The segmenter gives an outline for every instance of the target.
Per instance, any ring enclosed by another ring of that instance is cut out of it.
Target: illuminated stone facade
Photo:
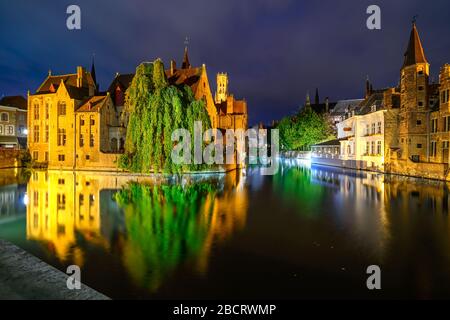
[[[45,164],[51,169],[97,169],[110,170],[115,169],[120,147],[120,141],[124,141],[125,130],[119,130],[118,113],[108,93],[103,95],[98,93],[95,81],[89,72],[79,66],[76,73],[72,74],[52,76],[50,73],[35,93],[28,96],[28,110],[30,115],[28,119],[29,134],[28,147],[33,160],[37,163]]]
[[[438,83],[430,83],[430,66],[426,58],[420,39],[416,25],[413,24],[407,49],[404,56],[404,62],[401,69],[399,86],[381,90],[371,90],[362,103],[347,112],[344,120],[337,124],[341,147],[340,151],[341,155],[337,162],[339,166],[373,170],[428,178],[449,180],[450,102],[449,96],[450,88],[450,65],[445,65],[441,68]],[[323,150],[318,144],[316,153],[322,152],[319,158],[324,158]]]

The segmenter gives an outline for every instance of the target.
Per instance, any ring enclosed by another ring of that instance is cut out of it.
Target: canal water
[[[441,182],[322,167],[311,167],[307,164],[295,161],[282,160],[278,174],[264,177],[257,167],[224,175],[183,178],[177,184],[150,179],[137,182],[122,176],[81,172],[33,172],[28,180],[18,179],[13,171],[0,171],[0,238],[6,239],[61,270],[74,263],[82,268],[82,282],[112,298],[133,299],[208,299],[273,298],[277,299],[318,298],[450,298],[450,222],[448,214],[449,199],[448,186]],[[370,264],[381,267],[381,290],[371,291],[366,288],[367,268]]]

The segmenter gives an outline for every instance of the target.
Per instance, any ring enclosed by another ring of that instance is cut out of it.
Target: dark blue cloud
[[[282,0],[250,1],[240,0],[218,1],[205,0],[137,1],[86,0],[78,1],[43,0],[39,1],[16,0],[0,2],[0,94],[25,94],[27,90],[35,90],[51,68],[54,73],[74,72],[76,65],[90,66],[92,52],[96,53],[96,64],[99,81],[103,89],[107,86],[116,72],[132,72],[139,62],[161,57],[166,62],[173,58],[180,62],[185,35],[191,37],[190,56],[192,64],[207,64],[210,80],[215,81],[215,72],[224,71],[229,72],[231,91],[238,97],[245,97],[249,104],[250,122],[269,121],[293,112],[302,104],[307,90],[313,92],[318,86],[322,98],[329,96],[332,100],[359,97],[363,94],[364,80],[368,74],[377,88],[396,84],[411,25],[412,16],[419,13],[418,26],[428,59],[432,65],[432,72],[436,79],[440,66],[450,59],[450,21],[447,16],[450,6],[446,0],[425,3],[420,0],[374,1],[357,0],[351,1],[296,1]],[[69,4],[78,4],[82,11],[82,31],[70,31],[65,28],[66,9]],[[366,7],[372,4],[380,5],[382,12],[382,31],[371,31],[366,28]]]

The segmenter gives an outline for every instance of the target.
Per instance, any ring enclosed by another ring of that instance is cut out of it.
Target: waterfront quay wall
[[[311,152],[309,151],[280,151],[280,157],[290,159],[303,159],[307,160],[311,159]]]
[[[20,150],[12,149],[0,149],[0,169],[11,168],[17,168],[22,166],[20,159],[21,152]]]
[[[392,161],[388,164],[386,169],[386,173],[389,173],[422,178],[439,180],[443,180],[450,181],[449,171],[448,168],[448,164],[440,163],[418,162],[419,163],[414,162],[409,159],[396,159],[398,160]]]
[[[381,170],[377,168],[373,168],[367,165],[366,161],[354,160],[343,160],[338,157],[312,157],[311,160],[312,164],[345,168],[348,169],[372,171],[381,173],[392,174],[428,179],[450,181],[449,167],[448,164],[441,163],[421,162],[414,162],[409,159],[398,159],[392,160],[387,164],[385,164],[385,169]]]

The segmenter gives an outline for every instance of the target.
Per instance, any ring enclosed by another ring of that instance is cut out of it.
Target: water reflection
[[[119,255],[135,285],[155,291],[171,273],[185,263],[193,264],[192,269],[201,274],[206,273],[211,248],[227,240],[233,232],[241,230],[245,225],[247,209],[246,191],[243,187],[245,178],[240,173],[230,174],[221,178],[193,178],[180,184],[161,184],[168,182],[150,178],[138,178],[132,179],[122,176],[111,176],[94,173],[49,171],[33,173],[27,187],[29,202],[27,208],[26,231],[27,239],[43,244],[47,252],[57,257],[63,265],[74,263],[82,267],[86,265],[87,253],[93,248]]]
[[[26,186],[13,179],[0,188],[0,236],[12,241],[60,269],[75,263],[82,267],[84,282],[114,298],[203,298],[213,297],[234,298],[365,297],[370,294],[365,287],[367,265],[378,264],[383,268],[383,296],[404,297],[450,297],[450,231],[448,183],[306,165],[296,161],[281,161],[279,173],[274,176],[262,176],[259,167],[251,167],[245,172],[234,172],[220,176],[199,176],[166,180],[161,178],[131,177],[85,172],[34,172]],[[19,216],[15,223],[2,222],[2,217]],[[23,231],[18,222],[22,216]]]

